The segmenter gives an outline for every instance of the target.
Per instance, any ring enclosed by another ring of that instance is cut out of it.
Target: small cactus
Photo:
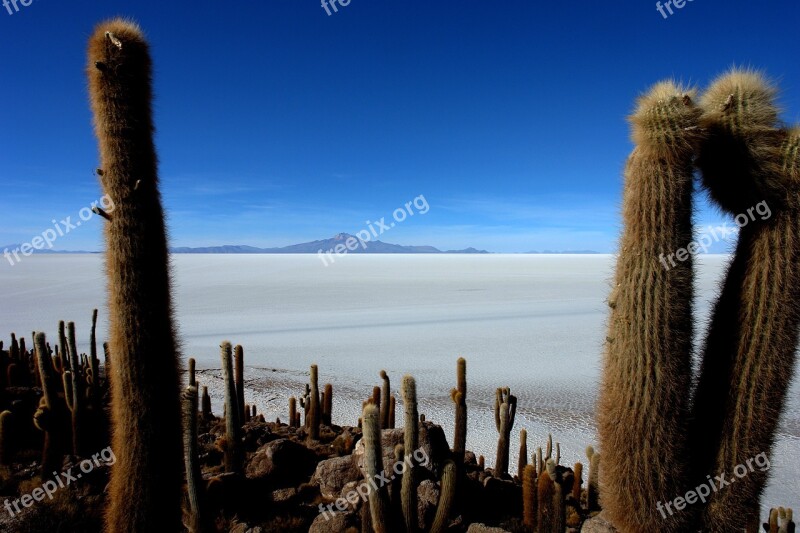
[[[13,415],[10,411],[7,410],[0,413],[0,466],[6,466],[10,464],[15,446],[14,438]]]
[[[332,384],[327,383],[324,388],[322,407],[322,423],[329,426],[332,425],[332,408],[333,402],[332,398],[333,394],[333,389]]]
[[[495,467],[495,475],[498,477],[508,474],[509,457],[510,447],[510,435],[515,419],[517,400],[515,396],[511,395],[509,388],[498,388],[496,392],[495,405],[495,416],[496,428],[499,434]]]
[[[521,481],[522,479],[524,470],[527,465],[527,432],[524,428],[520,430],[520,445],[518,463],[518,476]]]
[[[183,428],[184,458],[189,506],[187,525],[189,533],[203,533],[208,531],[204,517],[204,482],[201,472],[198,451],[198,419],[198,397],[196,385],[190,385],[183,392],[182,397],[184,421]]]

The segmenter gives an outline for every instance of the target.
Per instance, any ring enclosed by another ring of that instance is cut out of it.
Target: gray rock
[[[596,516],[585,521],[582,526],[581,533],[616,533],[616,530],[611,523],[606,520],[602,512]]]
[[[363,479],[362,471],[358,467],[353,456],[348,454],[348,456],[338,457],[322,461],[318,465],[311,479],[311,484],[319,484],[321,495],[327,499],[335,499],[339,497],[344,486],[351,482]]]
[[[495,527],[490,527],[480,523],[478,524],[471,524],[468,529],[466,533],[510,533],[506,530],[501,528]]]

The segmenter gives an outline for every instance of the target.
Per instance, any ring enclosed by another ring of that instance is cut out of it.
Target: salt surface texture
[[[310,363],[320,365],[320,385],[329,382],[334,386],[334,423],[355,425],[362,399],[368,398],[382,368],[390,374],[395,392],[404,373],[417,377],[420,412],[443,426],[450,440],[454,416],[448,392],[455,384],[455,359],[461,355],[468,360],[469,449],[486,456],[488,465],[493,464],[497,436],[492,411],[494,388],[508,385],[520,401],[512,439],[512,470],[515,466],[519,428],[528,428],[530,450],[543,446],[549,431],[561,445],[563,463],[582,461],[585,445],[597,443],[593,416],[607,314],[606,298],[614,264],[613,256],[543,255],[356,255],[340,258],[327,268],[314,255],[178,255],[173,257],[176,313],[184,355],[197,358],[201,382],[210,386],[217,414],[221,409],[218,343],[225,339],[245,347],[249,401],[268,417],[286,419],[288,396],[302,392]],[[80,351],[88,351],[88,324],[92,308],[101,307],[98,338],[106,338],[106,317],[103,311],[106,286],[99,254],[66,256],[34,256],[13,267],[0,267],[0,332],[29,336],[31,330],[41,329],[54,337],[58,319],[75,320],[81,337]],[[795,379],[773,455],[771,481],[763,503],[800,507],[800,383]],[[722,256],[698,257],[697,306],[698,331],[702,332],[728,258]]]

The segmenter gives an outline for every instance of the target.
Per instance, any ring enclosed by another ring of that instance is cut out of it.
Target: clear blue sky
[[[102,194],[95,175],[97,152],[87,100],[84,71],[86,40],[96,22],[115,15],[133,17],[150,38],[155,64],[156,124],[163,194],[173,246],[236,244],[279,246],[360,230],[421,194],[428,200],[430,212],[408,219],[380,237],[387,242],[454,248],[473,246],[499,252],[582,249],[613,252],[618,234],[622,163],[631,147],[625,118],[639,93],[661,78],[674,77],[702,86],[734,64],[758,67],[780,82],[786,122],[800,121],[800,67],[797,59],[800,4],[785,0],[769,2],[694,0],[665,20],[650,0],[563,2],[443,0],[354,0],[329,17],[318,0],[162,1],[36,1],[12,15],[0,6],[0,124],[0,245],[27,242],[51,226],[51,220],[72,217]],[[101,222],[95,219],[58,240],[56,249],[101,250]],[[697,224],[724,220],[723,216],[703,206]]]

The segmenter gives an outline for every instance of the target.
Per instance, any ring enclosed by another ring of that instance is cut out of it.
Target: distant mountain
[[[193,248],[187,247],[180,247],[171,249],[171,253],[180,254],[192,253],[198,254],[317,254],[321,249],[323,253],[330,251],[335,252],[337,246],[345,246],[348,254],[360,254],[364,253],[379,254],[439,254],[443,253],[452,254],[485,254],[490,252],[473,248],[443,251],[431,246],[408,246],[386,243],[378,240],[372,241],[361,241],[355,236],[345,233],[340,233],[331,238],[275,248],[262,248],[232,245]]]

